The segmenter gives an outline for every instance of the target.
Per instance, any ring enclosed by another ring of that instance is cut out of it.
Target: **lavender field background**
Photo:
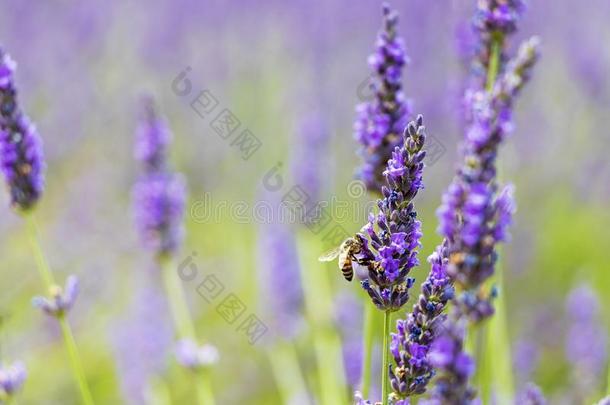
[[[82,283],[78,299],[69,316],[96,404],[142,404],[169,394],[173,403],[193,403],[192,374],[178,367],[173,357],[172,323],[159,272],[139,243],[133,220],[131,188],[139,173],[132,153],[142,94],[153,94],[174,135],[170,160],[172,167],[183,174],[189,189],[185,213],[186,236],[172,267],[189,260],[197,267],[197,279],[183,282],[199,336],[218,349],[219,359],[209,372],[217,404],[282,404],[269,355],[285,340],[295,342],[305,382],[316,397],[319,359],[312,335],[323,327],[341,339],[346,368],[329,360],[328,369],[344,371],[347,382],[357,386],[363,305],[369,305],[356,283],[346,283],[335,265],[319,263],[316,258],[330,243],[304,226],[262,223],[253,208],[261,200],[276,205],[294,184],[305,184],[321,200],[345,202],[332,220],[352,235],[362,227],[372,197],[353,189],[353,174],[360,162],[353,137],[354,106],[366,98],[367,62],[382,18],[379,1],[221,1],[163,0],[27,2],[4,0],[0,3],[0,43],[19,65],[16,74],[21,103],[42,136],[47,165],[45,193],[37,209],[42,245],[58,280],[75,273]],[[501,259],[513,375],[517,392],[530,380],[539,385],[552,404],[589,404],[606,394],[610,321],[610,210],[609,117],[610,1],[530,1],[514,43],[534,33],[541,38],[542,54],[532,78],[516,106],[514,130],[500,157],[501,176],[515,183],[518,208],[511,231],[512,240],[502,248]],[[420,265],[413,273],[419,285],[430,269],[424,260],[439,242],[435,212],[454,173],[461,136],[460,99],[467,70],[464,52],[474,1],[401,0],[390,3],[400,13],[399,32],[405,39],[410,62],[404,73],[404,91],[425,119],[428,131],[446,150],[424,173],[425,188],[416,199],[424,234]],[[15,403],[76,405],[79,401],[56,324],[31,306],[31,297],[44,293],[22,220],[9,206],[9,194],[2,189],[0,211],[0,361],[23,360],[29,375]],[[239,146],[215,133],[211,121],[226,107],[263,145],[246,160]],[[278,281],[294,292],[294,301],[278,303],[267,290],[269,267],[278,263],[293,275]],[[232,292],[245,306],[242,318],[230,324],[216,308]],[[189,103],[204,88],[220,103],[214,112],[201,118]],[[253,344],[238,325],[249,314],[255,314],[269,330]],[[213,273],[225,288],[217,298],[206,299],[197,290],[200,281]],[[325,288],[311,318],[299,297],[301,290],[321,288]],[[188,66],[192,92],[185,96],[178,95],[173,81]],[[268,175],[275,168],[282,181],[281,187],[269,188]],[[303,315],[286,318],[283,308],[293,306]]]

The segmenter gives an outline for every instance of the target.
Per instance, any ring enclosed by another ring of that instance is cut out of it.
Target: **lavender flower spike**
[[[362,145],[359,153],[364,161],[357,176],[366,184],[368,189],[379,193],[384,182],[383,172],[386,164],[396,146],[400,146],[402,141],[401,134],[411,113],[409,105],[402,91],[402,69],[408,61],[403,40],[397,34],[396,29],[398,21],[397,13],[384,4],[383,9],[383,27],[378,36],[375,52],[369,57],[369,64],[373,71],[372,82],[371,86],[374,93],[374,98],[357,106],[357,117],[354,127],[354,137]]]
[[[177,249],[181,242],[183,234],[182,221],[186,195],[186,186],[182,177],[168,170],[166,159],[166,149],[171,138],[169,131],[164,121],[159,117],[151,99],[146,99],[144,119],[139,125],[136,136],[135,156],[142,162],[143,173],[133,188],[134,217],[143,245],[160,256],[171,254]]]
[[[42,150],[42,142],[34,126],[20,109],[17,98],[17,93],[13,77],[16,65],[9,55],[0,48],[0,168],[10,189],[11,204],[14,208],[25,211],[33,208],[40,197],[44,187],[44,160]]]
[[[3,401],[8,401],[23,385],[27,377],[27,373],[24,364],[21,362],[16,362],[8,366],[3,366],[0,362],[0,404]]]
[[[397,320],[397,333],[393,334],[390,349],[396,365],[390,371],[391,384],[393,392],[392,397],[398,399],[405,399],[413,395],[423,394],[428,383],[435,374],[434,368],[430,362],[428,354],[431,346],[436,336],[436,332],[445,319],[444,310],[449,300],[453,298],[454,293],[451,281],[446,272],[447,261],[446,244],[439,247],[428,259],[432,267],[427,279],[422,283],[420,296],[412,311],[405,320]]]
[[[443,202],[437,213],[439,220],[439,231],[448,241],[449,264],[447,271],[460,289],[466,291],[458,299],[459,309],[473,321],[479,321],[493,314],[493,308],[490,301],[494,293],[483,293],[479,288],[493,273],[496,259],[495,244],[508,238],[506,229],[510,222],[514,207],[511,185],[499,190],[495,179],[496,173],[496,159],[498,147],[512,128],[511,110],[514,99],[525,83],[538,54],[538,42],[535,38],[523,43],[518,54],[498,80],[491,93],[481,91],[472,93],[472,117],[463,146],[464,161],[452,183],[443,197]]]
[[[422,177],[425,153],[422,149],[426,138],[421,114],[415,122],[410,122],[404,132],[404,144],[400,147],[396,147],[384,173],[387,185],[382,188],[383,199],[376,201],[379,208],[377,215],[369,214],[369,221],[356,236],[362,247],[357,261],[368,268],[368,278],[362,281],[362,285],[378,309],[385,311],[396,311],[406,303],[409,297],[408,291],[415,280],[407,277],[411,269],[418,265],[417,250],[420,245],[421,223],[416,219],[417,215],[412,201],[419,190],[423,188]]]
[[[34,306],[42,310],[48,315],[55,317],[60,317],[66,314],[73,306],[76,300],[78,293],[78,280],[76,276],[72,275],[67,278],[64,289],[59,286],[55,285],[50,288],[50,298],[47,298],[38,296],[33,298],[32,302]]]

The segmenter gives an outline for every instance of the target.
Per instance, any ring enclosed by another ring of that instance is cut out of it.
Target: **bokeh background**
[[[187,238],[178,260],[197,252],[194,260],[201,274],[214,274],[271,328],[254,346],[196,293],[196,284],[185,284],[200,334],[217,347],[222,358],[211,373],[219,403],[280,404],[267,356],[281,323],[275,322],[278,309],[265,304],[259,282],[271,249],[260,238],[274,229],[260,225],[251,212],[239,218],[229,212],[205,220],[190,208],[245,202],[250,207],[264,198],[262,179],[278,162],[284,183],[280,196],[296,182],[293,170],[305,156],[317,170],[320,197],[364,206],[370,197],[355,198],[348,188],[359,162],[352,134],[355,106],[366,94],[361,88],[368,75],[367,60],[381,22],[379,1],[198,1],[190,0],[29,2],[1,0],[0,42],[18,63],[17,82],[22,103],[42,134],[48,167],[46,192],[38,210],[44,248],[59,279],[77,273],[83,283],[79,300],[70,317],[84,359],[87,376],[99,404],[139,403],[137,389],[156,377],[170,381],[175,403],[189,403],[192,393],[187,377],[171,360],[171,323],[156,272],[133,230],[130,189],[138,171],[131,154],[140,95],[154,94],[174,133],[172,165],[187,177],[190,197],[186,215]],[[517,38],[537,34],[542,38],[543,56],[517,105],[515,133],[501,152],[502,179],[516,183],[518,209],[510,243],[503,250],[505,293],[516,383],[534,380],[555,403],[580,403],[574,387],[582,382],[580,367],[600,368],[587,383],[588,395],[601,394],[604,387],[610,314],[610,260],[610,167],[608,163],[610,90],[609,1],[603,0],[530,1]],[[434,212],[453,173],[460,136],[459,102],[464,74],[464,37],[474,5],[470,0],[397,0],[390,2],[400,13],[399,31],[405,39],[411,62],[405,72],[405,92],[426,119],[428,131],[445,146],[447,152],[424,173],[426,187],[417,200],[425,234],[421,257],[426,257],[438,242]],[[1,357],[6,360],[23,359],[30,375],[18,402],[22,404],[77,404],[77,396],[56,325],[30,306],[31,297],[42,292],[21,219],[9,209],[6,191],[0,192],[0,203]],[[189,106],[192,96],[180,97],[172,89],[172,81],[188,66],[194,91],[207,89],[262,141],[262,146],[249,160],[210,128],[211,117],[201,118]],[[356,322],[342,337],[357,345],[360,289],[315,261],[300,260],[307,272],[326,272],[335,302],[326,308],[338,326]],[[573,288],[590,289],[598,296],[591,335],[571,331],[580,301],[566,302]],[[316,322],[305,322],[295,338],[308,381],[315,369],[309,334]],[[345,213],[336,221],[349,232],[355,232],[365,220],[363,208],[360,218]],[[602,342],[584,365],[573,363],[575,351],[591,349],[586,343],[599,338]],[[313,134],[319,141],[316,153],[302,154],[302,141]],[[420,281],[428,270],[424,264],[414,275]]]

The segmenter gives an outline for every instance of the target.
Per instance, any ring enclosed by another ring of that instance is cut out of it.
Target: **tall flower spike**
[[[43,192],[44,184],[44,161],[42,149],[42,142],[36,129],[19,107],[16,88],[14,82],[14,72],[17,65],[4,50],[0,49],[0,167],[10,190],[11,204],[14,208],[25,211],[33,208]]]
[[[21,362],[16,362],[7,366],[0,364],[0,401],[7,401],[12,398],[24,383],[27,377],[27,373],[24,364]]]
[[[354,127],[354,137],[361,145],[359,153],[364,162],[362,167],[357,175],[367,186],[369,190],[379,193],[384,182],[384,174],[385,166],[395,147],[401,145],[402,139],[400,135],[404,128],[411,113],[409,104],[402,91],[402,70],[408,61],[403,40],[397,34],[398,14],[390,9],[388,5],[383,4],[383,26],[378,35],[375,52],[369,57],[369,65],[373,71],[371,87],[374,94],[372,100],[364,102],[357,106],[357,117]]]
[[[538,54],[538,41],[534,38],[525,42],[520,48],[518,54],[498,80],[491,93],[480,91],[471,93],[472,115],[463,146],[464,162],[443,198],[443,202],[437,213],[439,220],[439,232],[447,239],[449,262],[447,272],[455,281],[458,287],[465,292],[458,297],[458,305],[461,311],[473,321],[479,321],[491,315],[494,311],[490,301],[495,292],[484,292],[479,288],[493,273],[496,259],[495,244],[506,240],[508,236],[506,229],[510,222],[514,209],[512,185],[499,190],[496,181],[496,159],[498,147],[512,129],[511,109],[514,99],[527,80]]]
[[[38,296],[33,298],[32,302],[34,306],[40,309],[48,315],[55,317],[60,317],[67,313],[73,306],[76,300],[78,293],[78,288],[79,284],[76,276],[72,275],[67,278],[64,289],[59,286],[55,285],[50,288],[50,298],[47,298]]]
[[[134,217],[143,245],[160,256],[167,255],[175,252],[181,243],[183,232],[183,226],[182,221],[186,196],[186,185],[181,175],[172,172],[167,168],[166,155],[166,150],[171,139],[171,134],[164,120],[160,118],[151,99],[146,99],[144,105],[144,117],[138,128],[136,135],[135,154],[136,158],[142,162],[143,173],[133,187]]]
[[[409,297],[409,290],[415,280],[407,277],[412,268],[418,265],[417,250],[420,245],[421,231],[421,223],[416,219],[417,215],[412,201],[419,189],[423,188],[422,177],[425,153],[422,149],[426,138],[423,118],[420,114],[415,122],[410,122],[404,131],[403,145],[395,148],[384,172],[387,186],[382,187],[383,198],[377,201],[379,211],[377,215],[370,213],[368,222],[356,236],[362,251],[357,255],[358,263],[365,265],[368,270],[368,278],[362,281],[362,285],[378,309],[385,311],[396,311],[406,303]]]
[[[428,354],[440,325],[445,319],[444,310],[449,300],[453,298],[454,293],[451,281],[446,272],[447,259],[446,254],[446,245],[441,245],[428,259],[431,265],[431,271],[421,287],[421,295],[406,320],[397,320],[397,333],[393,334],[390,350],[394,358],[395,366],[390,371],[391,384],[393,392],[392,397],[396,399],[406,399],[411,396],[423,394],[429,381],[435,374],[434,367],[430,362]]]

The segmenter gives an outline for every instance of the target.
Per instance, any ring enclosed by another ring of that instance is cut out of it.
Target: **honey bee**
[[[353,264],[353,260],[360,264],[362,262],[355,255],[360,254],[363,245],[355,238],[351,237],[343,241],[341,245],[321,255],[318,260],[322,262],[327,262],[332,261],[338,257],[338,263],[344,277],[348,281],[352,281],[354,273]]]

